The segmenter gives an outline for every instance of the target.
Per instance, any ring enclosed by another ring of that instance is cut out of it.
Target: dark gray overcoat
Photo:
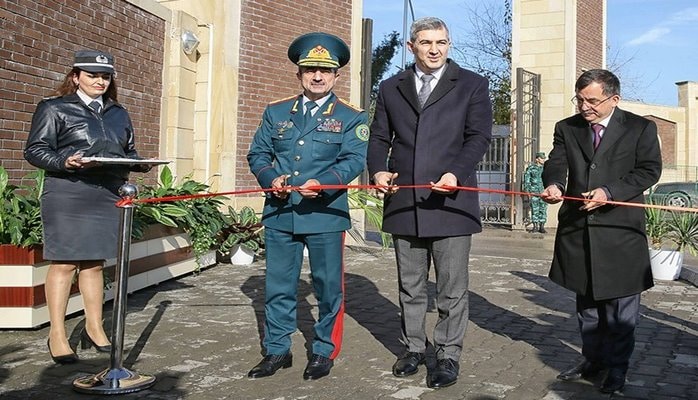
[[[636,294],[653,286],[645,227],[644,209],[638,207],[606,205],[590,212],[580,210],[581,201],[565,200],[559,210],[554,255],[549,276],[556,283],[578,294],[593,294],[594,299],[603,300]],[[579,114],[558,122],[555,127],[552,150],[544,167],[543,177],[545,188],[554,183],[562,188],[565,196],[580,198],[583,192],[605,186],[614,201],[644,203],[643,192],[658,181],[662,167],[661,153],[655,123],[646,118],[615,108],[598,149],[594,152],[590,124]]]
[[[367,163],[370,176],[380,171],[398,172],[399,176],[394,183],[398,185],[427,184],[438,181],[444,173],[451,172],[457,177],[459,186],[477,187],[476,167],[489,146],[492,128],[492,112],[487,80],[481,76],[459,67],[455,62],[448,60],[446,69],[422,109],[417,100],[414,69],[410,68],[381,83],[369,143]],[[481,228],[478,193],[474,191],[458,191],[449,195],[437,194],[428,189],[410,189],[404,188],[386,197],[384,208],[383,231],[395,234],[422,237],[460,236],[480,232]]]

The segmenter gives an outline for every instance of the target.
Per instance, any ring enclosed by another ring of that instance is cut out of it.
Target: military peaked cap
[[[350,55],[349,46],[337,36],[321,32],[314,32],[302,35],[295,39],[290,45],[288,49],[288,57],[294,63],[300,66],[307,66],[333,68],[339,68],[345,65],[349,61]]]

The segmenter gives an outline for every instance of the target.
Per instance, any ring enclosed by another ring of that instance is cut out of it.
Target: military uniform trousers
[[[532,196],[530,200],[531,208],[531,223],[545,223],[547,219],[547,204],[540,197]]]
[[[307,245],[313,287],[318,305],[318,318],[314,326],[315,336],[312,345],[312,353],[333,359],[340,353],[343,330],[344,304],[344,268],[343,264],[344,232],[336,232],[305,234],[295,234],[266,227],[265,231],[266,263],[267,267],[265,281],[265,334],[263,342],[267,354],[284,354],[291,349],[291,335],[297,330],[297,301],[298,287],[303,258],[303,249]]]

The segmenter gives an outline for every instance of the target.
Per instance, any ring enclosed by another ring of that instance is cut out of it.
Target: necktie
[[[434,76],[430,74],[423,74],[420,79],[423,81],[422,86],[418,94],[419,105],[423,107],[426,101],[430,95],[432,89],[430,83]]]
[[[594,133],[593,143],[595,151],[597,149],[600,143],[602,137],[601,136],[601,130],[605,127],[601,124],[598,124],[594,123],[590,125]]]
[[[306,104],[306,111],[304,115],[304,127],[308,127],[311,123],[312,117],[312,111],[316,106],[317,108],[317,103],[313,101],[308,101]]]
[[[89,105],[95,112],[99,114],[101,111],[101,105],[98,101],[94,100]]]

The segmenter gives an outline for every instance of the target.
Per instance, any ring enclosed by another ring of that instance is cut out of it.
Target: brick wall
[[[583,70],[599,68],[603,68],[603,50],[605,46],[603,31],[603,17],[604,13],[602,0],[577,0],[577,34],[576,43],[577,47],[576,62],[576,77],[582,74]]]
[[[242,3],[241,29],[240,80],[238,125],[238,143],[236,173],[238,189],[259,187],[250,171],[246,159],[246,155],[266,104],[274,100],[301,93],[300,83],[295,75],[297,68],[287,57],[288,46],[295,37],[307,32],[322,31],[333,34],[341,38],[350,46],[352,6],[352,0],[302,1],[249,0]],[[335,93],[344,100],[349,98],[349,64],[341,69],[339,81],[335,87]],[[360,57],[357,53],[351,57]]]
[[[663,166],[672,166],[677,164],[677,158],[676,154],[677,150],[677,123],[651,115],[645,115],[645,117],[655,122],[657,126],[657,132],[660,139],[662,158]]]
[[[0,160],[15,184],[23,176],[34,168],[25,161],[22,153],[36,105],[44,97],[51,95],[71,68],[75,49],[94,48],[109,52],[115,56],[119,100],[129,111],[135,128],[138,152],[145,157],[158,157],[165,22],[125,1],[115,0],[93,0],[89,2],[69,0],[26,0],[20,1],[0,0],[0,70]],[[155,171],[148,174],[148,182],[154,179]]]

